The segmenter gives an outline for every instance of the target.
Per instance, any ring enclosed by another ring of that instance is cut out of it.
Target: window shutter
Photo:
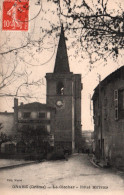
[[[114,101],[115,115],[115,120],[118,120],[118,90],[116,90],[118,89],[114,90]]]

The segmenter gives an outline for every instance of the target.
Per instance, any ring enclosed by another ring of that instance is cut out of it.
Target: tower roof
[[[56,58],[54,70],[54,73],[68,73],[70,72],[68,58],[66,44],[64,33],[63,26],[61,28],[60,40],[59,41],[57,53]]]

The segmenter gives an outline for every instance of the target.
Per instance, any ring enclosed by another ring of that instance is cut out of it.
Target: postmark
[[[3,11],[2,26],[2,30],[8,30],[23,31],[27,31],[28,29],[29,23],[28,25],[29,11],[29,0],[4,0],[3,3]]]

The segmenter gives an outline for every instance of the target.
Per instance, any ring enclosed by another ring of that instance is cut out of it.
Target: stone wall
[[[124,89],[124,82],[123,78],[119,78],[109,82],[105,85],[104,86],[100,85],[100,98],[99,95],[95,98],[94,103],[94,118],[95,138],[95,142],[96,150],[95,148],[97,159],[101,156],[102,149],[101,151],[101,139],[103,140],[103,154],[102,158],[107,159],[111,165],[118,167],[120,167],[124,166],[124,118],[116,118],[115,115],[115,110],[114,91],[116,90],[120,90]],[[118,116],[119,114],[119,108],[118,110]],[[102,133],[102,137],[101,138],[101,133]]]

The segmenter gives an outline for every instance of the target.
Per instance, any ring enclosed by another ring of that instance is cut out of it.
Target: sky
[[[35,81],[42,78],[42,85],[38,85],[34,87],[30,86],[30,89],[26,86],[21,87],[19,93],[20,94],[25,91],[29,90],[31,95],[38,98],[34,98],[26,100],[23,98],[19,98],[19,103],[21,102],[28,103],[34,101],[38,101],[42,103],[46,103],[46,85],[45,74],[49,72],[53,72],[54,68],[55,61],[58,42],[60,37],[58,35],[56,39],[56,34],[54,33],[45,37],[42,44],[43,44],[42,51],[39,49],[38,51],[38,42],[37,44],[33,42],[28,49],[20,50],[17,55],[11,53],[0,57],[1,57],[1,67],[4,67],[5,71],[4,72],[11,71],[11,68],[14,63],[18,63],[18,67],[17,72],[21,74],[22,72],[29,75],[29,81]],[[119,56],[118,60],[116,61],[112,58],[107,58],[106,64],[103,59],[100,60],[94,64],[94,68],[89,72],[89,59],[83,53],[84,57],[82,59],[80,54],[74,57],[75,47],[67,50],[69,59],[70,70],[75,74],[77,73],[82,75],[82,80],[83,86],[81,103],[82,113],[82,130],[93,130],[93,120],[92,103],[91,99],[95,88],[99,82],[98,76],[101,75],[101,80],[102,80],[111,73],[123,65],[123,57]],[[51,6],[53,11],[56,12],[56,6],[50,3],[44,3],[47,1],[42,0],[42,10],[40,11],[41,6],[36,6],[37,0],[34,0],[30,2],[29,18],[30,16],[29,28],[28,32],[6,31],[0,31],[1,40],[0,47],[0,52],[6,51],[12,48],[17,47],[27,42],[27,37],[35,41],[39,38],[44,36],[44,32],[41,30],[45,28],[49,29],[51,24],[47,21],[51,21],[51,17],[53,23],[58,24],[59,21],[55,14],[50,12]],[[13,97],[7,97],[3,96],[5,97],[0,98],[0,112],[6,111],[11,112],[13,111]],[[25,83],[25,77],[20,77],[20,79],[13,81],[11,85],[6,88],[2,92],[6,93],[10,92],[11,93],[15,92],[15,88],[24,80]],[[74,37],[69,36],[65,31],[65,34],[68,39],[66,43],[68,49],[73,38]],[[110,10],[112,6],[116,6],[117,0],[110,0]],[[3,1],[0,1],[0,8],[2,11],[2,5]],[[118,0],[118,3],[122,3],[122,0]],[[77,42],[77,47],[81,47],[80,46]],[[3,28],[1,24],[0,29]],[[2,18],[2,14],[0,17]]]

